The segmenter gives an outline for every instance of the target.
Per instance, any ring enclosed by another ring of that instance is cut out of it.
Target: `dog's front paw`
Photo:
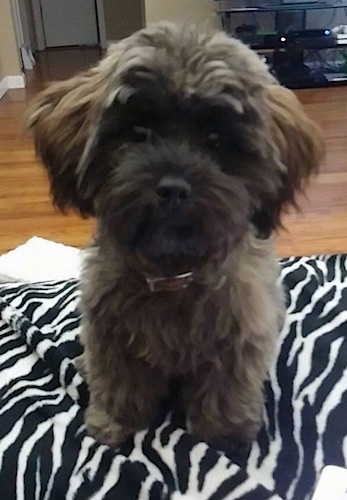
[[[84,354],[81,354],[74,359],[74,365],[77,372],[85,379],[86,370],[85,367],[84,358]]]
[[[240,450],[244,450],[250,447],[250,446],[256,438],[260,429],[262,425],[262,420],[249,420],[240,425],[234,425],[230,433],[228,433],[227,438],[230,442],[233,448]]]
[[[94,437],[99,442],[113,448],[117,448],[124,443],[131,434],[131,432],[111,418],[107,413],[92,406],[89,406],[86,411],[85,416],[85,420],[88,433]]]
[[[194,435],[200,439],[207,442],[214,447],[222,450],[226,449],[231,450],[235,450],[240,452],[244,452],[248,450],[255,439],[261,427],[261,420],[248,420],[240,424],[229,423],[229,425],[221,426],[211,426],[200,420],[201,421],[191,423],[191,430]]]

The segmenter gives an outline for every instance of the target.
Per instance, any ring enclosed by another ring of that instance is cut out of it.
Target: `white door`
[[[76,45],[94,45],[98,44],[98,37],[97,22],[95,0],[41,0],[41,10],[46,47],[56,47]]]

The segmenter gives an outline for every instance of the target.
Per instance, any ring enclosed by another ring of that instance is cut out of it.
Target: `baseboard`
[[[24,75],[17,75],[13,76],[7,76],[7,88],[10,89],[14,89],[25,88],[26,84]]]
[[[25,88],[26,84],[24,75],[15,75],[11,76],[7,76],[3,78],[0,82],[0,99],[6,94],[7,90],[12,89],[16,89]]]

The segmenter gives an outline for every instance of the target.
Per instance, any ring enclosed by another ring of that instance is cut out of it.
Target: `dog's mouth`
[[[188,260],[193,261],[200,259],[207,253],[207,246],[203,237],[196,233],[193,228],[186,226],[172,226],[174,227],[160,228],[152,234],[150,238],[144,244],[143,250],[147,257],[157,262],[167,263],[171,260],[184,261]]]
[[[152,270],[151,275],[155,277],[148,278],[149,287],[154,289],[161,288],[169,290],[174,290],[187,287],[192,280],[194,270],[199,267],[206,258],[208,253],[208,245],[199,224],[186,221],[177,221],[173,222],[153,225],[149,224],[142,224],[137,230],[132,243],[132,248],[136,253],[141,255],[145,260],[151,264]]]

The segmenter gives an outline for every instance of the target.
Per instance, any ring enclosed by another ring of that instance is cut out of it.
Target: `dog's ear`
[[[308,117],[301,103],[292,91],[279,85],[272,85],[267,88],[266,97],[270,112],[272,138],[279,151],[281,161],[286,170],[286,186],[284,202],[295,204],[295,194],[305,188],[310,177],[318,172],[318,168],[324,156],[324,145],[320,130],[313,120]]]
[[[318,126],[307,115],[301,103],[292,91],[279,85],[271,85],[266,88],[264,96],[270,122],[271,141],[274,148],[281,179],[281,187],[275,197],[265,202],[264,210],[257,214],[254,220],[261,234],[267,235],[280,224],[280,217],[283,210],[290,205],[297,208],[296,195],[304,190],[311,176],[318,173],[318,168],[324,157],[325,150],[321,132]]]
[[[101,100],[105,91],[105,84],[97,67],[68,80],[51,84],[47,89],[40,93],[28,111],[28,126],[33,130],[36,152],[48,171],[53,199],[56,206],[63,211],[69,208],[74,208],[83,215],[93,215],[93,183],[82,185],[80,177],[81,161],[90,146],[92,140],[93,128],[98,124],[100,111],[102,107]]]

